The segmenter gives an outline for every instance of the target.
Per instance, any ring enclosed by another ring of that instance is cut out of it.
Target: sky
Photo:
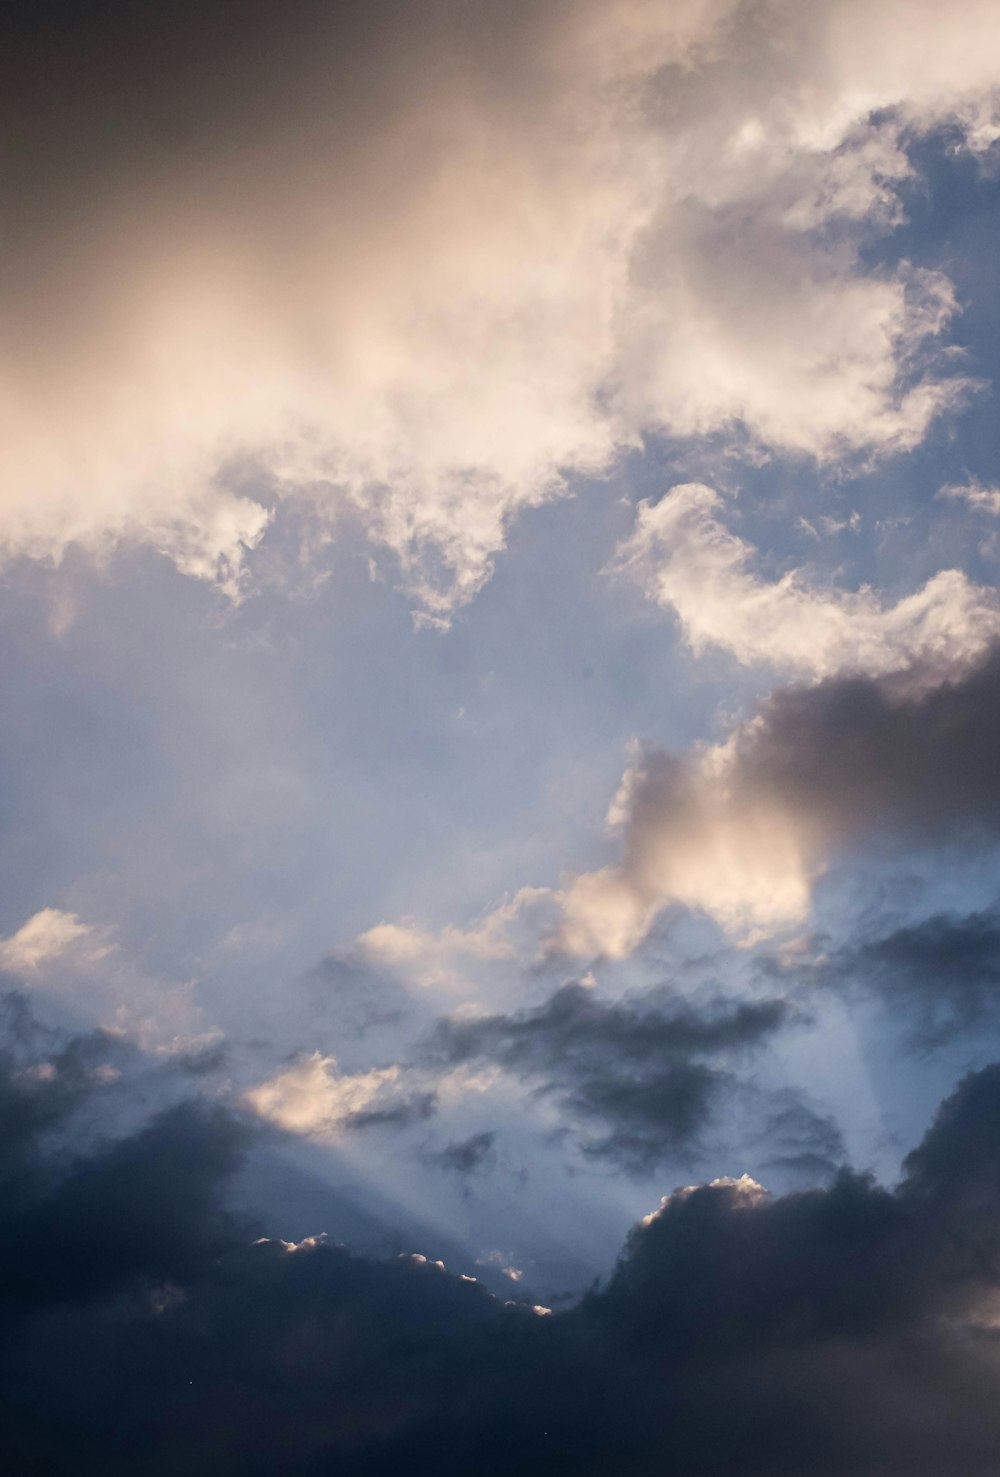
[[[644,1477],[984,1477],[1000,1464],[1000,545],[1000,9],[988,0],[240,0],[12,0],[0,19],[0,673],[0,1457],[24,1477],[323,1476]]]

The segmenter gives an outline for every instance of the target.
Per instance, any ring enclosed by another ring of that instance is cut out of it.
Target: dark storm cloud
[[[224,1188],[245,1143],[245,1130],[221,1110],[191,1104],[169,1111],[129,1138],[66,1161],[43,1152],[46,1126],[73,1109],[55,1100],[57,1078],[3,1064],[4,1101],[37,1094],[34,1132],[6,1113],[0,1131],[20,1137],[16,1172],[6,1177],[2,1216],[0,1452],[6,1469],[30,1477],[161,1477],[181,1470],[192,1477],[363,1477],[406,1472],[438,1477],[629,1474],[797,1474],[801,1477],[949,1477],[992,1473],[1000,1460],[1000,1416],[994,1394],[1000,1369],[1000,1065],[969,1076],[943,1108],[894,1192],[844,1170],[830,1188],[772,1199],[747,1179],[677,1192],[632,1232],[611,1281],[566,1312],[544,1316],[524,1305],[504,1303],[419,1256],[370,1261],[323,1242],[258,1242],[223,1209]]]
[[[728,1058],[757,1046],[788,1022],[792,1011],[783,1000],[713,1003],[700,1007],[671,999],[664,991],[613,1003],[581,984],[564,984],[542,1006],[516,1014],[441,1021],[432,1042],[432,1051],[451,1064],[487,1058],[558,1096],[573,1115],[599,1127],[599,1137],[585,1140],[587,1152],[612,1159],[636,1170],[647,1170],[689,1144],[708,1121],[730,1077]]]
[[[40,1139],[56,1129],[82,1105],[93,1090],[86,1056],[94,1056],[93,1041],[80,1040],[57,1046],[54,1034],[45,1031],[34,1019],[23,997],[12,991],[0,997],[0,1038],[4,1043],[0,1058],[0,1174],[24,1173],[25,1163],[35,1157]]]
[[[0,1225],[0,1244],[5,1254],[5,1302],[16,1309],[91,1297],[122,1287],[131,1277],[190,1278],[229,1240],[229,1229],[216,1207],[216,1189],[222,1174],[236,1169],[246,1132],[226,1114],[191,1103],[168,1109],[137,1135],[81,1161],[52,1187],[39,1188],[19,1205],[15,1194]]]

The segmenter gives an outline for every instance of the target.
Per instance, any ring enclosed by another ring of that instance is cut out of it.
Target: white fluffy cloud
[[[967,665],[1000,635],[1000,604],[995,591],[973,584],[960,570],[944,570],[911,595],[887,606],[870,588],[849,593],[813,584],[796,569],[770,583],[751,572],[754,549],[727,529],[717,516],[725,504],[717,492],[699,483],[677,486],[656,504],[640,504],[633,535],[618,551],[620,564],[634,574],[651,598],[676,613],[687,641],[697,653],[710,645],[724,648],[746,665],[765,663],[798,675],[819,678],[845,671],[878,675],[919,663],[925,673]]]
[[[898,186],[910,173],[904,136],[953,118],[976,149],[989,146],[995,130],[989,98],[1000,80],[1000,14],[991,0],[826,0],[810,5],[719,0],[555,0],[532,6],[339,7],[315,27],[294,4],[275,22],[277,45],[233,47],[226,87],[184,62],[198,47],[167,47],[157,76],[73,83],[45,103],[0,286],[5,323],[0,554],[56,558],[73,541],[100,553],[125,540],[151,543],[188,572],[237,591],[248,551],[262,538],[270,514],[244,475],[249,461],[264,471],[274,498],[300,498],[326,519],[352,507],[376,541],[390,548],[429,619],[442,619],[482,584],[514,512],[560,492],[566,471],[597,469],[649,427],[692,436],[739,426],[759,445],[825,458],[911,447],[966,388],[928,355],[956,307],[947,279],[906,267],[872,273],[857,256],[862,231],[899,217]],[[155,135],[178,111],[194,120],[194,146],[162,147]]]

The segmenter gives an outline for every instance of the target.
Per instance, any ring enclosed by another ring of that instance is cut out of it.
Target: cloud
[[[72,1120],[80,1099],[60,1095],[60,1074],[26,1073],[33,1030],[22,1020],[16,1036],[22,1060],[0,1060],[0,1097],[27,1110],[2,1115],[0,1313],[2,1448],[11,1469],[141,1477],[166,1470],[274,1473],[335,1467],[349,1477],[431,1469],[447,1477],[475,1470],[498,1477],[610,1470],[641,1476],[669,1470],[761,1477],[782,1467],[813,1477],[843,1473],[933,1477],[994,1469],[1000,1450],[996,1404],[1000,1154],[1000,1066],[970,1075],[946,1103],[892,1191],[846,1170],[828,1188],[776,1198],[744,1174],[676,1190],[633,1229],[611,1279],[568,1309],[541,1316],[534,1301],[498,1300],[473,1278],[449,1272],[432,1247],[379,1262],[354,1255],[316,1232],[293,1239],[264,1239],[225,1208],[226,1186],[246,1146],[248,1129],[216,1106],[183,1104],[118,1142],[55,1155],[46,1144],[50,1124]]]
[[[674,486],[657,504],[640,503],[633,535],[618,549],[617,564],[634,575],[651,599],[676,613],[686,640],[696,653],[714,645],[730,652],[744,665],[767,664],[801,676],[821,678],[844,672],[878,675],[917,665],[943,673],[976,659],[1000,634],[1000,603],[994,590],[973,584],[961,570],[939,572],[919,590],[888,607],[869,587],[853,593],[815,586],[801,570],[791,570],[773,583],[761,579],[748,568],[755,550],[718,521],[723,498],[701,483]]]
[[[411,1013],[411,1002],[405,989],[392,977],[371,968],[354,950],[330,953],[307,974],[306,982],[309,987],[309,1018],[314,1027],[317,1019],[331,1018],[339,1040],[361,1041],[370,1034],[380,1033],[406,1020]]]
[[[638,750],[626,773],[609,817],[623,839],[621,862],[573,879],[564,893],[562,925],[554,943],[571,954],[623,957],[639,946],[659,912],[674,903],[704,911],[734,936],[747,942],[801,923],[809,910],[813,885],[835,854],[872,838],[905,839],[912,846],[930,846],[950,839],[990,845],[1000,828],[1000,793],[995,757],[1000,736],[1000,656],[995,649],[954,680],[930,681],[921,669],[895,677],[836,677],[815,685],[780,688],[722,744],[697,749],[682,757]]]
[[[448,1143],[438,1152],[430,1156],[431,1160],[442,1168],[465,1178],[485,1167],[494,1159],[494,1148],[497,1136],[496,1131],[491,1130],[474,1133],[466,1138]]]
[[[224,1219],[215,1199],[218,1183],[238,1166],[247,1134],[234,1118],[203,1102],[175,1104],[135,1133],[96,1138],[86,1119],[95,1101],[116,1091],[122,1075],[115,1061],[128,1061],[116,1039],[100,1032],[71,1038],[40,1028],[17,997],[6,997],[0,1023],[0,1099],[3,1105],[0,1175],[3,1185],[0,1237],[4,1272],[0,1276],[0,1324],[65,1302],[109,1295],[138,1275],[164,1280],[193,1277],[218,1254]]]
[[[105,957],[112,947],[104,942],[105,932],[81,922],[78,915],[49,907],[41,910],[28,919],[14,934],[0,941],[0,968],[14,973],[23,972],[34,975],[43,966],[71,952],[91,961]]]
[[[195,998],[195,980],[166,980],[150,975],[117,944],[112,928],[82,922],[78,915],[49,907],[34,914],[13,934],[0,942],[0,968],[10,973],[41,1002],[77,1020],[86,1020],[137,1042],[153,1053],[187,1058],[194,1053],[219,1046],[219,1030],[208,1028]]]
[[[626,771],[612,809],[613,829],[622,831],[623,861],[573,878],[564,893],[562,922],[553,940],[555,948],[576,956],[628,957],[644,939],[657,915],[672,903],[705,912],[736,938],[749,942],[800,921],[807,914],[813,880],[826,858],[807,823],[778,788],[759,791],[743,784],[737,741],[679,758],[655,751],[637,751]]]
[[[800,967],[802,976],[860,999],[873,995],[884,1004],[890,1027],[902,1031],[909,1047],[923,1051],[939,1048],[968,1033],[985,1031],[1000,1024],[1000,913],[995,909],[962,915],[939,913],[829,952],[824,951]]]
[[[940,489],[937,495],[939,499],[963,502],[973,509],[992,515],[1000,515],[1000,488],[985,485],[975,478],[971,478],[966,484],[947,484]]]
[[[795,1093],[775,1093],[761,1131],[760,1143],[765,1152],[764,1166],[799,1176],[806,1187],[827,1181],[845,1163],[847,1156],[842,1132],[830,1116],[817,1111]]]
[[[566,474],[600,472],[646,431],[747,436],[755,447],[831,460],[909,449],[970,387],[937,352],[957,305],[947,278],[903,263],[874,270],[860,253],[871,232],[899,221],[909,140],[948,122],[964,130],[969,149],[989,146],[999,21],[987,0],[961,0],[947,11],[921,0],[901,20],[897,0],[832,0],[802,9],[696,0],[666,7],[638,0],[555,0],[496,12],[490,5],[250,4],[234,26],[228,0],[11,22],[1,124],[10,145],[10,222],[0,301],[6,324],[0,554],[58,560],[72,543],[103,557],[122,544],[144,543],[237,597],[269,521],[289,503],[326,526],[349,514],[392,554],[426,619],[440,622],[481,586],[517,512],[566,491]]]
[[[339,1074],[336,1059],[316,1051],[304,1056],[293,1065],[247,1091],[245,1097],[246,1104],[262,1118],[289,1132],[325,1136],[335,1135],[359,1116],[387,1110],[392,1090],[400,1080],[401,1068],[397,1065],[349,1074]]]
[[[784,1001],[720,1002],[699,1007],[671,999],[665,992],[612,1003],[585,986],[571,982],[561,987],[540,1006],[510,1015],[464,1016],[442,1019],[431,1039],[431,1052],[448,1065],[488,1060],[535,1085],[540,1091],[556,1094],[587,1153],[615,1161],[640,1174],[683,1152],[707,1126],[732,1079],[731,1064],[786,1024],[791,1012]]]
[[[525,944],[525,933],[533,942],[539,914],[552,910],[553,894],[549,888],[522,887],[511,897],[464,929],[450,924],[437,931],[425,929],[410,920],[378,923],[358,936],[355,947],[366,964],[393,972],[421,989],[452,991],[466,987],[465,971],[470,963],[510,965]]]
[[[115,1081],[115,1043],[97,1033],[67,1040],[39,1025],[23,996],[10,991],[0,995],[0,1100],[4,1133],[0,1139],[0,1174],[16,1183],[36,1169],[40,1150],[47,1146],[49,1135],[57,1131],[92,1097]]]

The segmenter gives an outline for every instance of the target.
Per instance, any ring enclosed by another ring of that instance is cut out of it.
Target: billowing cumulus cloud
[[[325,523],[349,511],[393,554],[428,617],[440,620],[484,582],[513,513],[561,492],[567,472],[599,471],[646,429],[687,436],[736,430],[757,446],[833,460],[909,448],[970,389],[961,371],[935,355],[958,304],[945,275],[903,263],[874,271],[859,254],[867,234],[901,219],[900,189],[913,176],[907,141],[946,123],[974,150],[990,146],[999,21],[988,0],[961,0],[957,7],[835,0],[803,7],[693,0],[665,7],[638,0],[550,0],[545,5],[254,4],[42,10],[11,22],[2,119],[7,159],[3,388],[1,553],[56,559],[73,542],[98,553],[139,540],[235,594],[276,504],[291,498]]]
[[[609,817],[622,836],[622,861],[572,880],[565,894],[559,944],[571,953],[625,956],[641,942],[659,911],[674,902],[705,911],[735,936],[749,939],[799,924],[808,912],[813,884],[837,852],[873,837],[903,838],[916,846],[956,838],[979,844],[995,841],[1000,823],[1000,792],[995,757],[1000,736],[1000,659],[995,650],[960,676],[928,685],[922,669],[887,678],[839,677],[814,686],[779,689],[723,743],[679,757],[640,750],[626,773]]]
[[[915,593],[887,606],[871,588],[852,593],[813,585],[801,571],[794,570],[771,582],[751,572],[752,547],[728,530],[718,516],[724,505],[719,493],[699,483],[675,487],[656,504],[640,503],[634,534],[617,552],[620,565],[635,575],[651,598],[676,613],[687,641],[696,653],[714,645],[729,651],[744,665],[769,664],[799,675],[825,677],[844,672],[880,674],[918,665],[945,675],[978,656],[1000,635],[1000,605],[995,590],[973,584],[960,569],[942,570]]]

